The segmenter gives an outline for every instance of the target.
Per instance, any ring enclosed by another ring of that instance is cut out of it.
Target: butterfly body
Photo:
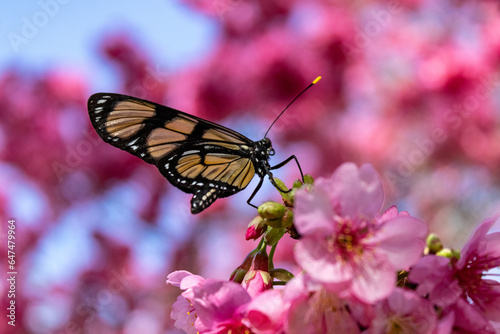
[[[246,188],[256,173],[261,179],[258,189],[266,175],[272,177],[269,159],[274,153],[271,142],[267,137],[255,142],[237,132],[222,126],[162,105],[125,95],[106,93],[97,93],[90,97],[88,103],[89,116],[95,129],[102,139],[110,144],[137,156],[148,163],[155,164],[168,181],[184,192],[194,194],[191,203],[191,213],[200,213],[218,198],[230,196]]]

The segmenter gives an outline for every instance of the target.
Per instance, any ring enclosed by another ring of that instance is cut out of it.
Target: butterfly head
[[[272,144],[270,139],[266,137],[265,137],[257,143],[257,148],[262,156],[264,156],[268,158],[269,156],[273,156],[275,153],[274,149],[272,148]]]
[[[254,159],[256,163],[256,172],[259,176],[263,176],[269,173],[270,168],[269,161],[270,156],[272,156],[276,153],[272,147],[272,144],[269,138],[266,137],[261,140],[255,143],[254,152]]]

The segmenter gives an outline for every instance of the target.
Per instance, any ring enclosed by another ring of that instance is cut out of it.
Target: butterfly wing
[[[140,158],[149,163],[156,165],[160,171],[172,184],[185,192],[194,194],[191,203],[191,211],[198,214],[220,197],[227,197],[245,188],[254,176],[255,168],[251,153],[255,143],[237,132],[222,126],[162,105],[125,95],[106,93],[96,93],[89,98],[88,108],[91,121],[98,134],[103,140]]]

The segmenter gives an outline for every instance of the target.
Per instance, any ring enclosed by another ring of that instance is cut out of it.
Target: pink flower
[[[460,259],[457,261],[437,256],[426,256],[417,263],[410,273],[409,278],[412,282],[419,284],[417,291],[423,295],[428,295],[430,300],[437,306],[444,307],[452,305],[456,309],[457,299],[467,301],[484,320],[500,321],[500,282],[486,278],[486,271],[500,266],[500,232],[487,234],[497,218],[496,216],[482,222],[462,250]],[[465,307],[459,307],[461,311]]]
[[[500,232],[488,234],[487,233],[498,217],[496,216],[482,222],[471,238],[462,249],[461,256],[456,265],[457,272],[456,273],[459,283],[462,288],[467,299],[471,300],[473,305],[483,312],[489,320],[500,321],[500,283],[495,280],[485,278],[487,271],[500,266]]]
[[[177,299],[172,307],[171,318],[175,320],[174,326],[190,334],[203,333],[252,333],[267,334],[278,333],[283,325],[283,320],[286,308],[281,296],[281,292],[273,290],[267,290],[252,298],[246,290],[239,284],[229,281],[206,280],[200,276],[194,275],[186,271],[175,271],[168,276],[167,283],[185,290]]]
[[[296,193],[295,216],[295,225],[302,238],[298,243],[294,253],[297,261],[309,275],[323,284],[331,291],[346,295],[352,295],[364,302],[371,303],[389,296],[395,287],[396,271],[410,267],[418,260],[425,246],[424,238],[429,230],[424,223],[404,213],[398,215],[397,209],[393,206],[382,216],[378,215],[384,200],[384,194],[379,177],[371,165],[364,165],[358,168],[353,163],[345,163],[339,167],[329,179],[318,179],[312,191],[300,190]]]
[[[252,300],[247,291],[239,284],[229,281],[222,281],[208,280],[201,285],[193,287],[193,302],[198,318],[195,327],[200,333],[252,333],[247,322],[245,321],[244,316],[247,304]]]
[[[377,303],[375,307],[375,316],[372,322],[368,333],[372,334],[395,333],[408,333],[431,334],[437,325],[437,317],[431,303],[426,300],[413,291],[396,288],[390,296],[386,299]]]
[[[198,332],[194,325],[199,321],[196,314],[194,306],[192,302],[193,297],[193,288],[200,285],[206,281],[202,276],[194,275],[187,271],[175,271],[168,275],[166,283],[180,288],[185,291],[177,298],[176,302],[172,305],[171,318],[175,320],[174,326],[190,334],[195,334]]]
[[[454,279],[453,270],[450,264],[450,260],[445,257],[433,255],[428,255],[420,259],[411,270],[409,275],[409,279],[411,282],[419,284],[416,290],[421,296],[427,296],[432,303],[437,306],[443,308],[453,304],[462,294],[462,290],[459,285],[457,280]]]
[[[493,217],[482,222],[463,249],[459,260],[457,261],[437,256],[428,256],[421,259],[410,272],[409,279],[413,282],[418,283],[417,292],[423,295],[428,295],[430,301],[434,304],[444,308],[445,313],[454,315],[454,327],[468,332],[479,333],[494,333],[492,321],[498,321],[500,317],[500,282],[484,278],[487,271],[500,265],[500,250],[498,246],[500,239],[500,233],[487,234],[497,217]]]
[[[463,333],[486,334],[492,334],[499,333],[494,330],[494,326],[491,322],[487,320],[481,312],[464,299],[458,299],[455,303],[445,310],[445,314],[452,314],[454,318],[453,326],[454,330],[454,333]]]
[[[283,299],[289,303],[288,311],[286,316],[285,323],[286,333],[295,334],[336,333],[355,334],[360,333],[359,328],[349,311],[349,309],[346,301],[341,299],[337,294],[325,289],[321,284],[319,284],[306,275],[302,275],[296,277],[287,283],[284,294]]]
[[[282,332],[284,320],[288,306],[288,303],[283,298],[282,291],[274,290],[267,290],[252,299],[252,300],[246,308],[246,317],[253,330],[258,333],[266,333],[273,334]]]

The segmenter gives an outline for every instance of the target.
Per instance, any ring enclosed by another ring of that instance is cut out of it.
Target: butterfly
[[[193,194],[191,201],[191,213],[196,214],[210,206],[216,199],[230,196],[246,188],[256,173],[260,178],[259,183],[247,202],[250,206],[257,207],[250,203],[262,185],[265,176],[267,175],[274,186],[284,192],[275,182],[271,171],[281,167],[292,160],[296,162],[302,177],[302,171],[295,155],[274,166],[269,165],[269,159],[275,153],[270,140],[266,136],[272,126],[288,107],[303,93],[322,77],[318,77],[290,103],[272,123],[262,140],[254,141],[235,131],[220,125],[166,106],[130,96],[111,93],[96,93],[89,97],[88,110],[93,127],[104,141],[116,147],[126,151],[157,167],[164,177],[174,186],[187,193]]]

